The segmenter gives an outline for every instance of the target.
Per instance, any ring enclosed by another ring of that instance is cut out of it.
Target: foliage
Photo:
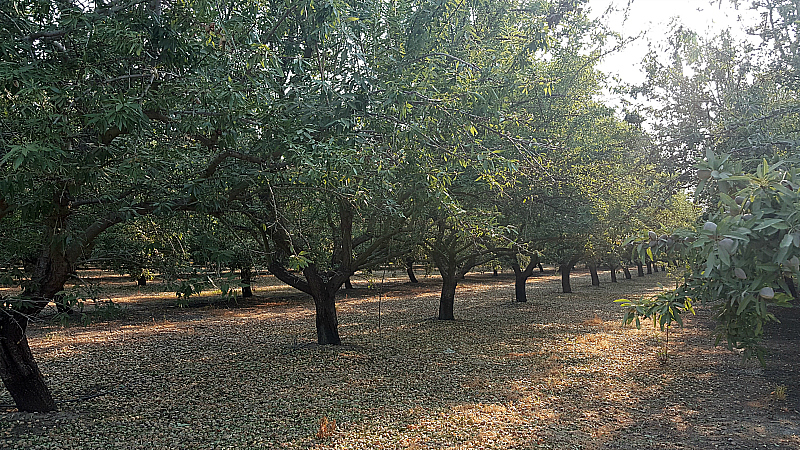
[[[718,340],[725,339],[729,348],[744,348],[747,356],[757,350],[766,323],[778,320],[766,307],[770,304],[786,306],[796,292],[793,282],[800,269],[800,224],[797,209],[799,180],[796,162],[775,160],[772,164],[763,159],[754,172],[743,172],[740,164],[733,162],[728,155],[715,155],[709,151],[706,159],[697,165],[699,172],[708,171],[710,176],[701,183],[715,186],[719,193],[718,206],[708,214],[707,221],[693,229],[676,230],[670,246],[679,250],[688,267],[678,288],[653,300],[637,303],[627,302],[626,323],[641,316],[648,317],[669,313],[669,317],[660,319],[662,326],[678,318],[682,310],[690,310],[692,300],[713,306],[718,320]],[[666,310],[662,307],[670,303],[685,303],[687,307]]]

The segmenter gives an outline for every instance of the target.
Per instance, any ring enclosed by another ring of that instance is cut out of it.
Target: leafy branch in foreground
[[[627,309],[624,322],[640,324],[640,318],[657,317],[662,329],[673,321],[680,323],[680,313],[691,310],[691,300],[714,307],[717,323],[717,344],[724,338],[729,349],[743,349],[745,357],[754,355],[762,360],[764,350],[759,346],[766,323],[779,321],[768,309],[769,305],[788,306],[792,297],[798,297],[794,279],[800,274],[800,212],[796,207],[800,199],[800,172],[795,161],[776,159],[771,163],[764,159],[752,173],[742,171],[742,165],[723,155],[718,156],[709,151],[705,160],[699,162],[696,167],[704,189],[716,188],[717,205],[708,215],[704,223],[699,223],[692,229],[675,230],[671,251],[679,253],[686,265],[681,284],[674,290],[660,294],[653,299],[636,302],[625,300],[618,301]]]

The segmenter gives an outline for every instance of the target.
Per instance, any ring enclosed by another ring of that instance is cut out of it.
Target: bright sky
[[[617,54],[607,56],[605,61],[600,65],[600,69],[606,73],[619,75],[623,82],[640,83],[645,79],[639,63],[646,52],[648,40],[655,42],[663,40],[668,30],[671,19],[677,17],[685,25],[699,33],[712,35],[730,26],[734,31],[734,36],[742,39],[746,36],[743,31],[746,26],[752,26],[758,22],[758,15],[749,8],[751,0],[740,0],[741,4],[737,10],[729,0],[631,0],[627,21],[621,11],[604,14],[609,5],[615,6],[618,10],[626,7],[628,0],[588,0],[592,17],[599,17],[613,29],[628,37],[637,35],[644,31],[646,35]]]

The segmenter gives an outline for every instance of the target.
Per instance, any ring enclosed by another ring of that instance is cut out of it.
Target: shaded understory
[[[61,412],[43,415],[21,414],[8,407],[0,409],[0,448],[104,449],[109,448],[376,448],[397,449],[472,448],[518,449],[621,448],[627,449],[800,448],[800,384],[797,371],[799,321],[797,310],[779,311],[785,323],[770,330],[772,354],[765,369],[712,344],[707,310],[671,335],[669,364],[658,362],[664,335],[649,328],[638,330],[620,327],[621,312],[612,300],[656,291],[659,281],[667,285],[664,273],[592,287],[588,274],[578,274],[573,283],[574,294],[561,294],[557,275],[538,274],[528,282],[528,304],[514,303],[513,278],[473,275],[459,284],[455,306],[456,322],[434,321],[438,305],[438,278],[431,277],[414,286],[398,279],[361,281],[339,301],[340,330],[345,346],[316,347],[312,301],[275,286],[256,286],[256,298],[245,302],[177,308],[169,297],[148,295],[116,298],[126,309],[120,320],[63,328],[45,322],[32,325],[31,344],[55,396],[62,401]],[[786,400],[777,399],[774,393],[778,385],[785,386]],[[11,403],[4,391],[0,403]]]

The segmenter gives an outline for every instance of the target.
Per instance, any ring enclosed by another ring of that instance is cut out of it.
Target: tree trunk
[[[592,286],[600,286],[600,283],[596,264],[592,263],[591,262],[588,266],[590,273],[592,282]]]
[[[653,265],[651,261],[647,261],[646,263],[647,269],[647,274],[651,274],[653,273],[652,268]]]
[[[448,273],[442,272],[442,286],[438,316],[438,320],[454,320],[454,301],[457,284],[457,277],[455,271]]]
[[[415,275],[413,267],[414,261],[413,259],[407,259],[406,262],[406,271],[408,276],[411,283],[418,283],[418,281]]]
[[[20,411],[33,412],[44,412],[55,411],[57,408],[34,359],[28,343],[26,333],[28,318],[36,315],[61,292],[72,270],[72,266],[58,248],[53,248],[46,244],[39,258],[30,284],[23,293],[23,297],[32,300],[30,306],[24,306],[19,310],[7,310],[0,312],[0,377]]]
[[[42,375],[32,355],[25,332],[27,325],[27,318],[17,312],[5,311],[0,320],[0,377],[15,403],[19,411],[28,412],[46,412],[58,410],[56,405],[45,383]]]
[[[531,258],[526,268],[522,270],[515,255],[511,259],[510,264],[515,275],[515,300],[518,302],[527,302],[526,287],[526,282],[529,277],[532,276],[534,270],[537,266],[541,267],[539,260],[539,256],[535,255],[531,257]]]
[[[318,345],[338,345],[342,343],[338,332],[338,319],[337,319],[334,295],[328,294],[326,290],[323,290],[318,297],[314,297],[316,312],[316,326]]]
[[[612,265],[609,266],[610,272],[611,282],[616,284],[617,280],[616,267],[615,267]]]
[[[637,267],[637,275],[638,277],[642,277],[645,275],[644,272],[643,265],[640,261],[636,263]]]
[[[242,294],[242,297],[244,298],[253,297],[252,289],[251,285],[252,277],[251,267],[242,267],[241,270]]]
[[[539,262],[538,267],[540,271],[540,273],[543,273],[544,271],[543,265],[540,263]]]
[[[515,274],[515,298],[517,302],[527,302],[526,289],[526,285],[527,277]]]
[[[654,274],[659,272],[658,264],[654,262],[652,265]]]
[[[335,293],[344,281],[344,278],[335,286],[331,286],[338,283],[325,282],[317,271],[316,267],[312,264],[303,269],[311,295],[314,300],[316,312],[316,326],[318,345],[338,345],[342,343],[338,332],[338,322],[335,301]]]
[[[571,263],[558,266],[561,273],[562,285],[562,293],[572,293],[570,282],[570,273],[573,267]]]
[[[351,281],[349,277],[344,282],[345,289],[350,290],[354,289]]]
[[[137,280],[137,285],[140,286],[146,286],[147,282],[147,279],[145,275],[141,275]]]
[[[624,275],[626,279],[631,279],[632,277],[632,276],[628,267],[626,266],[628,265],[623,265],[622,268]]]
[[[493,277],[497,277],[498,276],[498,272],[497,268],[494,268],[493,271]]]

